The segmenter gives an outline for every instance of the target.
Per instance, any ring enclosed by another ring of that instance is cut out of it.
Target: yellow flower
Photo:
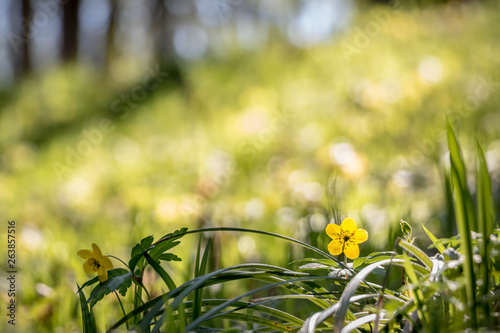
[[[329,252],[333,255],[340,255],[343,251],[347,258],[354,259],[359,256],[359,248],[358,244],[368,240],[368,232],[363,229],[356,229],[355,221],[351,218],[345,218],[340,226],[336,224],[328,224],[326,228],[326,232],[332,239],[328,246]]]
[[[105,282],[108,278],[107,270],[113,269],[113,265],[110,259],[106,256],[102,255],[101,251],[97,245],[93,243],[92,245],[93,251],[89,250],[81,250],[76,253],[81,257],[86,260],[83,265],[84,273],[91,274],[97,272],[98,277],[100,282]]]

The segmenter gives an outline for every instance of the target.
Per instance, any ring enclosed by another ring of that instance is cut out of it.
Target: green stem
[[[126,316],[125,310],[124,309],[120,298],[118,294],[115,289],[115,291],[114,292],[117,298],[122,311],[123,315]],[[129,329],[128,319],[125,323],[127,328],[127,332]]]

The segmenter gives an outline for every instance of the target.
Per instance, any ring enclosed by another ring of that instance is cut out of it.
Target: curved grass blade
[[[339,301],[339,308],[335,315],[334,321],[335,323],[334,328],[334,332],[340,332],[342,328],[351,298],[355,293],[359,286],[370,273],[378,267],[382,265],[388,264],[392,262],[405,262],[400,259],[387,259],[382,261],[371,264],[359,271],[357,275],[353,277],[345,289]]]
[[[225,313],[220,316],[222,318],[235,320],[244,322],[248,323],[259,324],[264,326],[270,329],[278,330],[282,332],[289,332],[297,329],[301,326],[296,325],[286,324],[265,318],[260,317],[246,314],[232,313]],[[256,329],[259,330],[259,328]]]
[[[376,320],[377,316],[376,314],[370,314],[365,316],[364,316],[357,319],[351,322],[344,327],[341,332],[344,333],[348,333],[356,329],[361,326]]]
[[[305,321],[300,331],[304,333],[312,333],[316,332],[317,326],[322,323],[331,316],[337,312],[341,305],[341,303],[336,303],[331,307],[323,311],[316,313]],[[357,302],[364,300],[372,299],[376,300],[380,296],[377,292],[376,294],[369,294],[357,295],[350,297],[349,304]],[[395,300],[400,302],[404,302],[404,300],[386,293],[384,294],[384,298]]]
[[[428,236],[431,241],[432,241],[434,245],[442,255],[445,250],[444,244],[443,246],[431,231],[429,231],[422,223],[422,226],[424,230]]]
[[[433,265],[433,264],[429,257],[419,248],[414,245],[407,242],[403,240],[399,241],[399,246],[411,253],[417,258],[430,270],[432,269]]]
[[[335,261],[340,267],[349,269],[352,273],[356,273],[350,268],[345,266],[343,262],[338,260],[333,256],[313,246],[306,243],[287,236],[265,231],[244,228],[232,227],[210,227],[208,228],[203,228],[192,230],[186,231],[181,235],[185,235],[195,233],[214,231],[227,231],[244,232],[260,234],[274,237],[289,241],[297,244],[312,251],[317,253],[326,258]],[[152,245],[154,246],[159,243],[166,241],[170,239],[175,236],[169,236],[160,239]],[[181,234],[175,235],[180,236]]]
[[[281,286],[285,284],[291,284],[303,281],[312,280],[322,279],[327,280],[339,280],[339,278],[327,277],[300,277],[302,278],[291,279],[278,282],[254,289],[250,291],[236,297],[208,311],[204,314],[189,324],[186,328],[186,331],[193,330],[201,324],[223,309],[240,300],[244,298],[260,292],[275,288]]]
[[[255,278],[274,283],[271,285],[281,285],[287,281],[279,279],[274,275],[287,273],[292,275],[304,276],[304,274],[291,271],[281,267],[263,264],[242,264],[219,270],[191,280],[165,294],[158,297],[136,308],[113,325],[110,330],[115,329],[123,324],[129,319],[145,311],[149,310],[148,314],[148,321],[143,319],[144,327],[146,327],[146,322],[150,322],[156,317],[161,315],[161,309],[167,299],[175,297],[171,305],[173,311],[177,310],[184,298],[199,287],[204,287],[215,284],[247,278]],[[302,281],[319,279],[343,282],[344,280],[340,278],[326,277],[302,277]],[[324,308],[331,305],[324,299],[318,298],[310,298],[314,303]],[[230,272],[231,270],[242,269],[267,269],[267,272],[254,272],[242,271]],[[276,278],[280,281],[276,283]],[[322,291],[327,291],[323,288]],[[152,307],[155,307],[153,312]]]
[[[284,311],[264,305],[265,304],[273,302],[276,302],[276,299],[262,299],[258,301],[254,300],[248,302],[242,301],[238,301],[230,305],[236,307],[235,309],[231,310],[232,312],[250,308],[255,312],[261,313],[279,319],[283,322],[287,322],[292,323],[296,325],[303,325],[303,320]],[[216,306],[220,305],[228,301],[227,299],[203,299],[203,306],[207,307]],[[193,306],[193,302],[189,301],[185,303],[186,308],[188,309]],[[293,295],[282,295],[285,297],[279,300],[290,299],[294,299],[286,296],[295,296]],[[212,319],[223,314],[222,313],[216,315],[212,317]]]

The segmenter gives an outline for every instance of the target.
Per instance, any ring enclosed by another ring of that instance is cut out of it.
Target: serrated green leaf
[[[154,236],[153,235],[149,235],[151,236],[146,237],[141,240],[140,244],[142,248],[142,249],[146,249],[146,248],[150,247],[154,240]]]
[[[170,261],[182,261],[182,259],[176,255],[171,253],[165,253],[163,254],[162,254],[156,258],[157,260]]]
[[[113,269],[108,271],[108,279],[119,275],[122,275],[128,272],[128,270],[121,268],[116,268],[118,269]],[[80,288],[80,290],[86,287],[94,284],[98,282],[99,282],[98,278],[96,275],[95,277],[88,281],[83,284]]]
[[[117,290],[118,290],[124,297],[129,287],[132,285],[132,273],[126,270],[125,269],[126,273],[119,275],[111,277],[110,278],[108,274],[108,280],[96,286],[92,291],[87,301],[90,305],[92,307],[106,295]]]
[[[175,241],[172,239],[157,245],[150,249],[149,254],[152,258],[156,259],[162,254],[180,244],[180,241]]]

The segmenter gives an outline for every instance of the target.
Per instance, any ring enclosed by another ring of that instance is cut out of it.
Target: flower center
[[[99,267],[100,268],[101,265],[100,264],[96,259],[92,258],[91,261],[92,259],[92,265],[96,271]]]
[[[352,234],[347,232],[343,230],[342,229],[341,236],[340,238],[344,241],[342,242],[346,242],[349,241],[352,235]]]

